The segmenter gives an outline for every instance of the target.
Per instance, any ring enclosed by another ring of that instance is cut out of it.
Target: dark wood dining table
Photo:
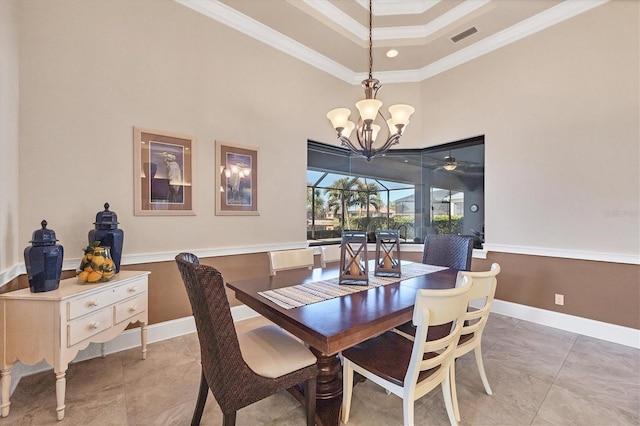
[[[328,425],[338,425],[342,391],[341,363],[338,355],[340,351],[373,337],[403,323],[411,320],[417,291],[421,289],[446,289],[455,287],[457,270],[448,269],[404,280],[339,297],[291,309],[285,309],[259,294],[264,291],[306,283],[315,282],[338,277],[339,271],[337,267],[280,271],[276,275],[226,283],[228,287],[234,291],[236,299],[308,344],[318,360],[317,397],[317,424]],[[302,396],[292,392],[302,402]]]

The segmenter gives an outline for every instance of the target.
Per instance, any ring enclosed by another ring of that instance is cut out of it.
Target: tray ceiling
[[[507,45],[607,2],[607,0],[373,0],[373,76],[387,83],[420,81]],[[176,0],[177,2],[314,66],[349,83],[358,84],[368,74],[368,24],[369,16],[367,0]],[[385,53],[390,49],[398,50],[398,57],[388,58]]]

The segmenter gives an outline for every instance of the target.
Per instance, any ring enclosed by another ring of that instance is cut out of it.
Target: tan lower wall
[[[489,253],[486,259],[473,259],[472,271],[488,270],[492,262],[499,262],[502,270],[499,276],[496,298],[501,300],[632,328],[640,329],[640,266],[623,264],[501,253]],[[149,322],[152,324],[190,316],[191,311],[184,287],[174,262],[158,262],[154,263],[121,266],[123,270],[149,270]],[[226,281],[234,281],[268,275],[269,271],[268,259],[265,252],[245,255],[225,256],[201,259],[201,263],[213,266],[220,270]],[[1,288],[3,292],[29,286],[24,275]],[[406,252],[401,255],[404,260],[421,261],[421,252]],[[554,305],[555,293],[564,294],[565,306]],[[232,293],[228,292],[231,306],[239,305]],[[64,271],[63,278],[73,276],[73,271]],[[316,266],[319,266],[319,259],[316,255]]]

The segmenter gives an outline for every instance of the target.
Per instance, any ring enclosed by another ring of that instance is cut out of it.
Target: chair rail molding
[[[491,252],[497,252],[538,256],[584,260],[640,265],[640,254],[633,254],[602,252],[588,251],[543,247],[519,246],[515,245],[495,244],[484,244],[484,250]]]

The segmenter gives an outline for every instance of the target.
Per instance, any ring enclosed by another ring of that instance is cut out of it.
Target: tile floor
[[[640,425],[640,350],[494,314],[490,317],[483,339],[485,366],[494,396],[485,394],[472,353],[458,359],[457,378],[462,425]],[[104,425],[188,425],[194,408],[200,374],[198,341],[195,333],[149,345],[148,360],[141,360],[138,348],[70,365],[67,376],[66,418],[59,424],[55,419],[55,380],[52,372],[39,373],[22,379],[13,395],[10,416],[0,420],[0,425],[63,425],[67,426]],[[402,425],[402,401],[368,381],[355,387],[349,426]],[[237,425],[304,425],[304,411],[288,393],[283,392],[239,411]],[[436,390],[416,402],[416,425],[448,424],[441,391]],[[210,394],[201,425],[220,425],[223,417],[214,399]],[[251,319],[237,324],[239,329],[252,326],[262,319]]]

